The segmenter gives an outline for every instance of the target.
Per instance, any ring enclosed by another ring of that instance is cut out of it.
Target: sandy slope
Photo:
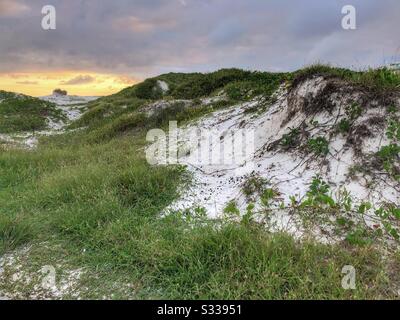
[[[352,141],[348,136],[335,131],[340,120],[347,118],[348,106],[355,102],[362,103],[366,98],[356,90],[338,90],[329,94],[330,108],[312,111],[304,109],[307,101],[313,101],[320,98],[333,83],[321,77],[316,77],[303,82],[289,92],[284,86],[275,94],[276,102],[263,111],[265,101],[261,98],[213,113],[193,124],[187,126],[179,131],[179,163],[186,165],[194,177],[195,183],[188,189],[184,190],[181,199],[172,204],[168,210],[178,210],[204,208],[210,217],[219,217],[228,203],[234,200],[243,213],[249,203],[242,191],[244,181],[251,176],[259,176],[269,181],[269,185],[279,191],[280,197],[276,204],[276,212],[273,218],[279,226],[291,229],[295,232],[299,229],[287,225],[290,219],[286,210],[278,210],[278,206],[289,205],[293,196],[299,201],[304,198],[312,180],[317,174],[330,185],[333,194],[337,199],[343,191],[347,190],[356,204],[367,200],[377,206],[386,203],[400,204],[400,187],[397,182],[388,177],[378,175],[373,177],[350,174],[352,167],[368,158],[389,142],[385,134],[387,125],[370,125],[371,119],[384,119],[388,116],[386,109],[376,101],[370,101],[368,106],[354,122],[353,127],[357,130],[367,125],[369,131],[367,137],[359,136],[354,132]],[[329,153],[325,156],[316,156],[309,151],[305,142],[309,137],[324,137],[329,143]],[[280,139],[294,128],[300,128],[305,132],[301,134],[302,143],[295,148],[287,150],[279,146]],[[241,141],[233,137],[242,129],[251,136],[245,145],[255,147],[237,160],[237,154]],[[224,147],[225,143],[232,138],[233,148]],[[216,154],[219,161],[210,163],[209,158]],[[212,133],[213,138],[203,136],[204,132]],[[208,139],[209,143],[203,144]]]

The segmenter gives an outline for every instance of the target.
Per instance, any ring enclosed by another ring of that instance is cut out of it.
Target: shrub
[[[355,71],[347,69],[334,67],[327,65],[319,64],[315,64],[295,72],[291,78],[293,84],[300,82],[304,79],[316,76],[334,77],[342,79],[352,84],[361,86],[380,95],[392,92],[394,90],[398,90],[400,86],[400,75],[386,68],[374,69],[370,69],[366,71]]]
[[[327,155],[329,152],[329,144],[327,140],[323,137],[316,137],[318,138],[313,138],[308,141],[308,145],[309,149],[317,155]]]
[[[350,106],[346,108],[346,113],[350,120],[351,121],[353,121],[357,119],[362,113],[362,109],[359,105],[354,103]]]
[[[376,154],[380,163],[385,171],[387,172],[397,180],[400,180],[399,156],[400,152],[400,146],[394,143],[382,147]]]
[[[258,196],[262,195],[265,189],[268,184],[268,180],[257,175],[252,175],[247,177],[242,186],[242,191],[243,193],[248,199],[255,195],[259,195]]]
[[[400,121],[395,119],[390,119],[388,129],[386,134],[388,138],[392,140],[393,141],[400,141]]]
[[[296,146],[299,142],[299,133],[300,133],[299,129],[295,128],[292,128],[288,134],[284,134],[281,140],[281,145],[285,148],[290,148]]]
[[[224,213],[229,216],[239,216],[240,214],[240,210],[239,210],[235,201],[230,201],[226,206],[224,209]]]
[[[350,130],[351,125],[349,121],[350,120],[344,119],[343,119],[339,122],[338,127],[338,131],[342,133],[343,134],[348,133]]]

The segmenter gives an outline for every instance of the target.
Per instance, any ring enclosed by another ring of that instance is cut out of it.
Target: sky
[[[208,72],[228,67],[267,71],[291,71],[313,63],[319,62],[356,69],[379,66],[400,60],[400,1],[394,0],[196,0],[0,0],[0,90],[20,92],[37,96],[49,94],[57,87],[67,90],[70,94],[87,95],[104,95],[116,92],[148,77],[168,72]],[[342,28],[342,9],[343,5],[353,5],[356,9],[356,30],[346,30]],[[56,10],[56,30],[44,30],[41,26],[43,16],[42,7],[46,5],[53,5]]]

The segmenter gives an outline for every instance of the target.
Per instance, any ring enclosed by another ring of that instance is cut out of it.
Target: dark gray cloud
[[[114,1],[82,0],[0,0],[0,72],[51,70],[63,70],[67,69],[127,74],[138,77],[142,77],[170,71],[208,71],[230,66],[264,70],[292,70],[317,61],[358,68],[379,65],[396,60],[400,53],[400,39],[398,35],[400,4],[399,0],[339,0],[335,1],[305,0],[121,0]],[[49,3],[57,8],[57,31],[45,31],[41,29],[41,7]],[[341,28],[341,7],[347,4],[353,4],[357,10],[357,30],[347,32]]]

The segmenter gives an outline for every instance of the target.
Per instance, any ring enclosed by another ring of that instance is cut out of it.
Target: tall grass
[[[322,64],[314,64],[296,72],[291,76],[294,81],[301,81],[302,79],[317,75],[340,78],[352,84],[360,86],[369,91],[380,93],[390,93],[400,89],[400,74],[386,68],[370,69],[363,71],[355,71],[347,69],[334,67]]]
[[[178,213],[162,217],[159,213],[179,195],[180,186],[188,182],[189,178],[181,167],[150,167],[142,156],[144,141],[130,137],[114,139],[106,143],[76,145],[60,144],[58,136],[56,142],[48,140],[38,151],[10,151],[0,154],[0,253],[9,252],[27,244],[48,242],[62,244],[63,253],[71,263],[86,268],[88,275],[97,275],[87,278],[85,285],[91,289],[85,295],[91,298],[98,298],[113,287],[115,281],[128,281],[137,285],[137,289],[119,294],[123,298],[157,298],[218,299],[355,298],[371,298],[382,292],[384,281],[381,277],[382,261],[376,252],[361,248],[348,251],[336,246],[319,245],[312,242],[299,243],[288,235],[267,233],[261,225],[203,220],[188,220]],[[341,267],[350,264],[359,268],[357,291],[344,291],[341,286]],[[47,249],[43,248],[40,255],[41,263],[46,264]],[[103,280],[99,284],[98,275]]]
[[[163,125],[171,117],[180,117],[184,120],[196,115],[176,107],[147,119],[134,111],[145,101],[135,96],[126,114],[114,105],[116,115],[104,119],[102,111],[111,111],[98,105],[105,99],[92,106],[91,114],[81,122],[89,125],[89,129],[43,139],[38,149],[33,151],[9,150],[0,152],[0,255],[31,244],[37,247],[39,264],[46,265],[50,259],[49,247],[60,247],[59,252],[73,267],[84,267],[86,272],[82,286],[89,289],[82,294],[90,298],[100,298],[111,291],[121,298],[216,299],[351,299],[394,297],[389,290],[387,265],[379,253],[369,247],[355,247],[319,244],[311,239],[301,242],[285,234],[270,234],[260,224],[214,220],[177,212],[166,215],[161,214],[167,206],[179,197],[180,191],[191,181],[184,168],[177,166],[151,167],[144,158],[145,142],[143,138],[146,129],[154,125]],[[357,269],[357,290],[344,290],[341,285],[342,267],[350,264]],[[108,103],[130,103],[128,91],[123,96],[108,97]],[[178,81],[188,81],[197,74],[177,79],[172,88],[185,93]],[[338,70],[333,72],[359,81],[356,74]],[[319,67],[302,72],[309,74],[333,71]],[[397,80],[382,76],[383,86],[395,85]],[[218,87],[201,87],[194,96],[212,91]],[[122,290],[120,283],[130,283],[129,289]],[[235,70],[227,73],[231,76],[237,81]],[[98,118],[94,108],[103,108]],[[221,73],[217,77],[225,79],[226,73]],[[376,79],[373,73],[364,78]],[[273,77],[273,87],[278,82]],[[127,131],[131,131],[131,135],[123,135]]]

